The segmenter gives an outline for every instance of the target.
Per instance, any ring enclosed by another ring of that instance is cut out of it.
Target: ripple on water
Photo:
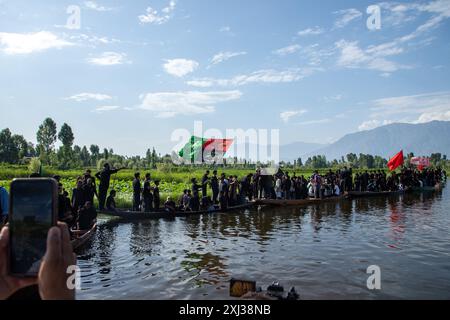
[[[450,299],[450,216],[447,209],[450,205],[450,192],[446,187],[442,195],[425,194],[407,195],[388,198],[362,199],[295,208],[277,209],[266,208],[261,211],[247,211],[241,214],[233,213],[155,221],[124,224],[110,224],[101,226],[94,239],[78,258],[82,273],[82,289],[77,296],[83,299],[228,299],[228,280],[233,277],[256,280],[258,285],[265,287],[273,281],[280,281],[285,287],[296,286],[303,299],[410,299],[425,298]],[[366,289],[367,267],[374,264],[380,266],[382,274],[382,290],[376,292]]]

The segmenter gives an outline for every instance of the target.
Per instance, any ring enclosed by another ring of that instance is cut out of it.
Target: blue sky
[[[0,0],[0,128],[7,127],[34,142],[38,125],[49,115],[60,125],[65,121],[73,127],[78,145],[98,144],[102,147],[112,147],[115,152],[129,155],[144,154],[147,148],[154,146],[162,152],[169,152],[174,145],[170,140],[171,133],[178,128],[193,130],[194,120],[203,121],[205,129],[250,128],[280,129],[281,145],[296,141],[327,143],[335,141],[346,134],[394,122],[420,123],[435,120],[450,120],[450,27],[450,0],[407,2],[339,1],[273,1],[239,0],[215,1],[204,0],[146,1],[44,1]],[[377,4],[381,11],[381,28],[373,31],[367,27],[367,7]],[[80,29],[69,28],[67,8],[73,4],[80,9]]]

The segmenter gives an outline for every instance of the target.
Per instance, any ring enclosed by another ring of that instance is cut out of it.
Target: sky
[[[47,117],[53,118],[59,127],[66,121],[75,132],[75,144],[113,148],[117,154],[143,155],[148,148],[155,147],[161,153],[170,152],[174,146],[171,137],[174,130],[182,128],[193,131],[195,121],[202,121],[204,129],[279,129],[281,145],[299,141],[315,143],[332,143],[346,134],[397,122],[420,123],[436,120],[450,120],[450,0],[390,2],[323,0],[319,1],[201,0],[70,1],[54,0],[46,1],[0,0],[0,129],[7,128],[35,143],[38,125]]]

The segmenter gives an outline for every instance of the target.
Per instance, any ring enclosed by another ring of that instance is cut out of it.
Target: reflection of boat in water
[[[223,209],[217,208],[212,210],[192,211],[182,211],[168,212],[163,210],[156,212],[146,212],[126,211],[122,211],[118,210],[114,212],[112,211],[101,211],[100,213],[104,215],[120,218],[126,220],[144,220],[159,219],[179,217],[193,216],[197,215],[218,213],[222,213],[235,211],[243,209],[251,208],[255,204],[252,202],[240,205],[226,208],[228,209]]]
[[[88,242],[93,236],[94,235],[96,230],[97,230],[97,224],[94,224],[90,230],[84,231],[75,231],[74,235],[76,236],[71,240],[71,243],[74,251],[78,249]]]

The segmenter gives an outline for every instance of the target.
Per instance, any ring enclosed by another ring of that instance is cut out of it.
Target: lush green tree
[[[53,151],[54,143],[56,142],[56,138],[57,132],[56,123],[50,118],[48,118],[44,120],[44,121],[39,127],[38,131],[37,132],[37,141],[39,145],[40,150],[46,154],[47,156]]]
[[[10,130],[7,128],[0,132],[0,162],[15,163],[17,163],[19,159],[19,149],[12,135]]]
[[[58,139],[60,140],[64,147],[68,149],[72,147],[74,140],[74,136],[73,132],[71,128],[68,124],[64,123],[61,128],[58,134]]]

